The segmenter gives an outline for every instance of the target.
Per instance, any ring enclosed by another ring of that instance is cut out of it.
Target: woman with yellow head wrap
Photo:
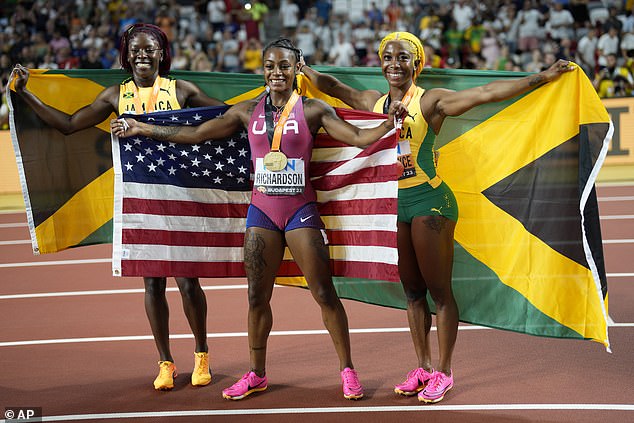
[[[423,46],[418,37],[408,32],[392,32],[383,38],[380,44],[378,53],[380,58],[382,57],[387,43],[394,40],[405,41],[409,48],[410,53],[412,54],[414,59],[417,63],[414,70],[412,78],[415,82],[422,71],[425,63],[425,55]]]
[[[342,83],[332,76],[320,73],[304,65],[301,70],[321,91],[343,101],[353,108],[384,113],[391,102],[400,101],[408,107],[408,116],[403,120],[399,138],[398,156],[404,170],[399,179],[398,208],[398,229],[399,273],[407,299],[407,314],[418,362],[416,368],[409,372],[405,380],[394,388],[396,393],[408,396],[417,395],[420,401],[431,403],[441,401],[454,384],[451,361],[458,330],[458,311],[451,287],[454,231],[458,216],[458,205],[451,190],[436,172],[435,139],[447,116],[457,116],[480,104],[508,99],[554,79],[574,68],[566,61],[560,60],[543,72],[514,80],[495,81],[483,86],[457,91],[441,88],[426,90],[416,85],[425,64],[423,44],[415,35],[405,32],[392,32],[382,40],[379,49],[382,73],[389,85],[389,92],[384,95],[374,90],[357,90]],[[436,310],[439,359],[436,365],[431,364],[430,341],[431,314],[426,299],[427,291],[431,294]]]

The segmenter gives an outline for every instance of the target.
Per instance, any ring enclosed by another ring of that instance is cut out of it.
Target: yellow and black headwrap
[[[425,65],[425,55],[423,46],[418,37],[408,32],[392,32],[383,38],[380,44],[378,53],[380,58],[381,58],[387,42],[395,40],[399,40],[406,41],[410,47],[409,51],[414,55],[415,60],[419,60],[418,66],[414,69],[413,80],[415,81]]]

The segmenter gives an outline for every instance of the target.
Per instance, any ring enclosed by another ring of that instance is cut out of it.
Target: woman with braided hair
[[[393,119],[406,111],[399,101],[393,102],[388,109],[389,118],[379,126],[369,129],[360,129],[339,118],[333,108],[320,100],[300,97],[297,93],[296,77],[300,64],[300,52],[288,39],[278,39],[263,49],[264,79],[269,93],[260,99],[249,100],[238,103],[221,116],[194,127],[181,126],[171,127],[149,125],[126,118],[111,121],[112,134],[128,137],[138,135],[175,142],[192,144],[228,136],[243,127],[247,128],[255,181],[247,217],[244,244],[244,261],[248,284],[248,335],[250,354],[250,370],[233,385],[223,391],[223,398],[239,400],[253,393],[267,389],[267,378],[265,370],[267,341],[272,327],[272,312],[270,304],[275,279],[287,245],[305,278],[312,296],[321,308],[322,318],[334,344],[339,360],[343,392],[345,399],[357,399],[363,397],[363,390],[352,362],[347,316],[335,289],[331,275],[326,234],[316,203],[316,193],[310,182],[309,167],[315,135],[321,127],[332,137],[352,145],[365,146],[379,139],[394,128]],[[285,164],[291,159],[294,163],[293,169]],[[281,184],[284,191],[277,191]]]
[[[219,105],[223,103],[206,95],[194,84],[188,81],[172,79],[167,75],[170,69],[171,59],[167,37],[161,29],[151,24],[138,23],[129,27],[123,34],[120,49],[120,64],[131,76],[120,84],[108,87],[98,94],[92,103],[68,115],[45,104],[26,88],[29,74],[27,69],[18,64],[14,70],[17,76],[15,83],[16,91],[47,124],[67,135],[91,127],[104,121],[113,113],[148,113],[154,111],[179,109],[183,107],[195,107]],[[169,343],[169,309],[165,294],[167,281],[165,276],[153,275],[144,278],[145,292],[145,308],[159,354],[159,374],[153,383],[156,390],[168,390],[174,387],[173,379],[177,373]],[[191,381],[194,386],[204,386],[211,382],[209,367],[206,328],[207,307],[205,295],[197,278],[177,278],[176,281],[181,295],[184,310],[195,339],[195,363]]]
[[[399,273],[406,296],[408,322],[418,361],[416,368],[409,372],[404,382],[394,386],[395,393],[408,396],[418,395],[420,401],[428,403],[440,402],[454,383],[451,359],[457,335],[459,315],[451,284],[454,232],[458,216],[458,206],[452,191],[436,172],[434,142],[447,116],[457,116],[481,104],[505,100],[523,93],[537,86],[556,79],[563,73],[573,69],[567,61],[560,60],[543,72],[513,80],[495,81],[485,85],[459,91],[440,88],[425,90],[415,85],[425,63],[423,44],[416,36],[407,32],[394,32],[387,35],[380,44],[379,53],[383,75],[389,84],[389,92],[385,95],[373,90],[360,91],[342,83],[332,76],[319,73],[304,64],[300,69],[321,91],[343,101],[354,109],[384,112],[392,101],[402,101],[409,110],[402,124],[399,142],[399,157],[404,169],[399,181],[398,208],[398,229]],[[432,365],[430,345],[431,314],[426,298],[428,291],[435,304],[438,340],[440,357],[437,366]]]

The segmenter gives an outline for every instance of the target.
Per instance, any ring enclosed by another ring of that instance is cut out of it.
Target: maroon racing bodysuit
[[[252,165],[256,175],[252,196],[251,204],[260,210],[280,228],[285,228],[290,218],[302,207],[309,203],[316,202],[316,194],[310,182],[309,168],[314,140],[304,116],[303,103],[303,97],[298,100],[291,111],[282,134],[280,149],[287,157],[289,163],[284,171],[278,172],[265,171],[267,178],[258,178],[258,170],[262,171],[262,159],[271,149],[267,130],[265,114],[265,105],[269,96],[265,96],[258,103],[249,122],[248,133],[251,152]],[[285,180],[298,180],[303,179],[304,191],[293,195],[270,195],[265,193],[266,189],[258,185],[258,181],[274,179]],[[296,170],[303,164],[303,177]]]

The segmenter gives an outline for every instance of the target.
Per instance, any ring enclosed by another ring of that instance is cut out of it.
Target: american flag
[[[242,130],[227,138],[210,140],[194,145],[163,142],[144,137],[113,138],[113,158],[115,173],[115,199],[113,249],[113,275],[122,276],[243,277],[244,273],[242,245],[251,190],[251,164],[246,130]],[[325,133],[316,137],[311,166],[312,183],[317,191],[320,211],[327,228],[334,276],[397,281],[396,226],[396,140],[393,134],[363,150],[332,140]],[[134,116],[138,120],[159,125],[197,125],[226,111],[227,106],[196,108]],[[379,125],[385,119],[385,115],[340,109],[337,113],[359,127]],[[302,275],[287,249],[279,277],[293,277]]]

